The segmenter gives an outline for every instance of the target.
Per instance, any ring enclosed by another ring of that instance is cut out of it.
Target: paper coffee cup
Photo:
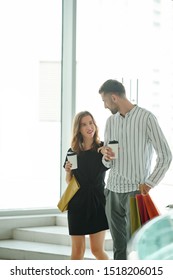
[[[108,145],[112,150],[113,153],[115,153],[115,156],[110,158],[114,159],[118,158],[118,141],[114,140],[113,141],[109,141]]]
[[[73,152],[67,154],[68,161],[72,164],[72,168],[70,169],[77,169],[78,165],[77,167],[77,154]]]

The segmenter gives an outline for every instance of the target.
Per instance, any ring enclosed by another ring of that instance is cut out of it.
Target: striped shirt
[[[109,117],[106,123],[105,132],[105,138],[104,142],[106,146],[110,140],[117,140],[119,143],[119,153],[118,158],[111,161],[107,161],[103,160],[104,165],[110,168],[107,184],[107,188],[112,191],[120,193],[124,193],[134,191],[139,189],[139,185],[144,183],[152,187],[156,185],[161,181],[169,167],[172,159],[171,151],[155,116],[150,112],[136,105],[136,106],[123,117],[118,113]],[[156,154],[156,163],[151,173],[151,165],[154,150]]]

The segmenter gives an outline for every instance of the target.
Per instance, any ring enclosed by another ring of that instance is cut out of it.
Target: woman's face
[[[82,135],[84,139],[89,139],[93,138],[96,131],[96,128],[93,121],[91,116],[89,114],[88,116],[84,116],[81,120],[80,125],[80,132]]]

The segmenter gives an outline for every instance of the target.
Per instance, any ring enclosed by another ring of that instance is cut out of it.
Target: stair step
[[[0,259],[11,260],[66,260],[70,259],[71,251],[71,237],[69,236],[67,218],[67,213],[58,213],[56,214],[32,215],[14,216],[0,217]],[[105,241],[105,249],[111,260],[113,255],[112,250],[112,240],[109,231],[107,231]],[[86,246],[85,259],[95,259],[90,250],[89,245],[89,236],[86,236]]]
[[[38,242],[33,242],[17,240],[2,240],[4,241],[0,241],[0,248],[1,246],[0,253],[0,258],[6,259],[27,260],[44,260],[49,259],[54,260],[59,259],[63,260],[64,259],[68,259],[70,255],[70,247],[68,246],[57,245]]]
[[[62,245],[43,243],[39,242],[35,242],[16,240],[2,240],[4,241],[0,241],[0,257],[1,259],[22,260],[63,260],[70,259],[71,249],[71,247]],[[89,249],[86,249],[85,255],[85,259],[95,259]],[[112,251],[107,251],[108,255],[112,258]]]
[[[38,227],[20,228],[16,228],[13,232],[13,238],[17,240],[27,241],[36,242],[46,243],[55,244],[65,245],[66,246],[71,245],[70,241],[70,237],[68,234],[68,228],[63,226],[46,226],[44,227]]]
[[[67,212],[63,213],[61,213],[56,215],[56,225],[61,226],[68,226],[67,216]]]
[[[68,232],[68,228],[63,226],[46,226],[44,227],[36,227],[22,228],[18,228],[13,230],[13,238],[16,240],[28,241],[46,243],[68,246],[71,246],[71,238]],[[105,243],[105,249],[108,250],[112,250],[112,241],[109,230],[106,232]],[[90,237],[86,236],[86,247],[89,248],[89,238]]]

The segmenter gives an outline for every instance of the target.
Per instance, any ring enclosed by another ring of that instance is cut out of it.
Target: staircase
[[[71,249],[71,239],[68,233],[67,220],[66,213],[57,213],[59,214],[29,215],[0,217],[0,259],[13,260],[61,260],[70,259]],[[109,230],[106,234],[105,244],[105,248],[111,260],[113,255],[112,250],[112,241]],[[90,259],[94,259],[94,257],[90,251],[89,246],[89,238],[90,237],[86,236],[86,250],[84,258],[89,260]]]

